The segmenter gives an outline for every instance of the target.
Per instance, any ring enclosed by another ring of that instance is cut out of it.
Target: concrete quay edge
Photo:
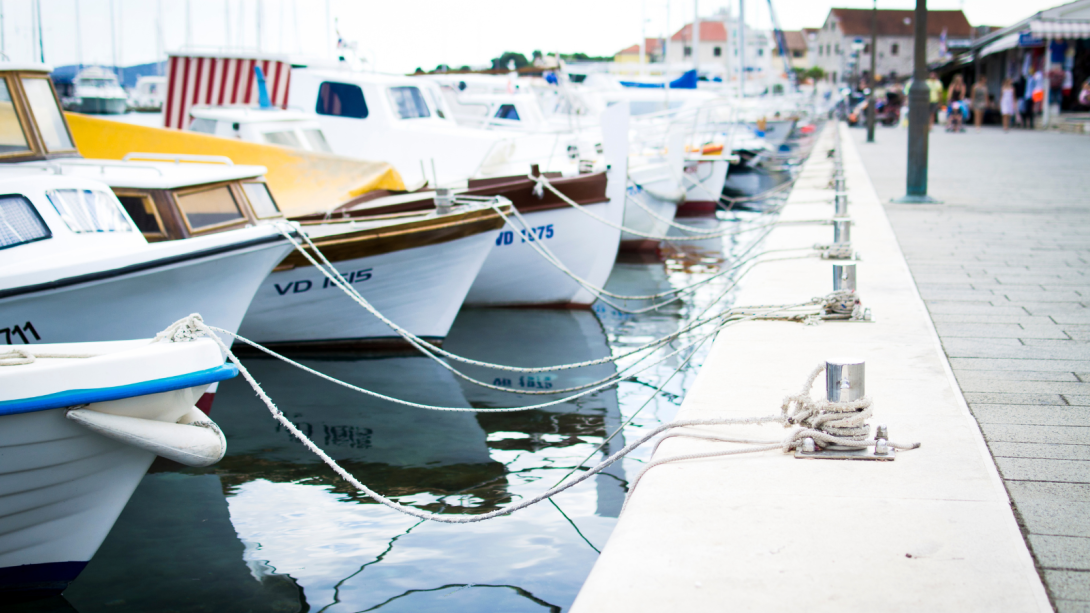
[[[833,131],[840,128],[853,227],[853,245],[863,256],[858,263],[859,295],[877,319],[872,323],[827,322],[814,327],[791,322],[748,322],[725,329],[718,337],[677,418],[738,417],[776,414],[784,395],[796,393],[813,367],[826,359],[848,355],[867,359],[867,392],[875,401],[873,424],[887,424],[893,441],[924,443],[889,463],[801,460],[777,451],[679,462],[655,467],[644,477],[571,609],[575,612],[687,610],[835,611],[860,610],[1052,611],[1049,601],[1016,521],[995,464],[957,384],[884,211],[845,126],[828,125],[803,170],[781,218],[808,219],[833,216],[832,191],[824,188],[833,167],[823,153],[833,145]],[[739,287],[737,305],[798,302],[831,291],[832,262],[812,257],[759,265]],[[831,226],[783,225],[766,238],[766,250],[832,242]],[[674,437],[661,445],[655,459],[724,448],[725,443]],[[777,440],[786,434],[778,425],[702,428],[731,435]],[[820,380],[812,393],[825,393]]]

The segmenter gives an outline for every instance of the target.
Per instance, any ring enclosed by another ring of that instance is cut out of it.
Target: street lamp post
[[[867,142],[873,143],[875,139],[876,107],[875,96],[875,88],[877,83],[876,72],[876,51],[877,29],[877,0],[874,0],[872,9],[871,24],[870,63],[870,75],[868,81],[869,88],[867,111]]]
[[[928,171],[929,104],[930,90],[926,82],[927,76],[926,50],[927,28],[927,15],[926,0],[916,0],[914,31],[914,74],[908,95],[909,99],[908,152],[906,184],[906,195],[893,201],[901,203],[938,203],[939,201],[927,195]]]

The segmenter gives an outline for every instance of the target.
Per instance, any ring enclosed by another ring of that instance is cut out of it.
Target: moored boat
[[[42,345],[3,353],[0,362],[0,486],[0,600],[6,604],[59,594],[78,576],[99,547],[157,454],[194,466],[206,466],[220,460],[227,447],[219,427],[194,406],[208,385],[236,375],[237,368],[225,363],[218,346],[210,339],[174,342],[143,340]]]

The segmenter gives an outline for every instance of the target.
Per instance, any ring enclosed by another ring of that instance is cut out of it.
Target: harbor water
[[[228,439],[227,457],[211,468],[187,468],[160,459],[146,475],[96,556],[61,598],[22,605],[21,611],[452,611],[564,611],[570,606],[614,527],[629,484],[652,450],[641,448],[603,472],[547,501],[488,522],[455,525],[417,520],[376,503],[351,488],[276,422],[242,377],[221,383],[212,413]],[[666,359],[615,386],[546,409],[490,413],[427,411],[365,396],[268,357],[246,357],[243,362],[292,422],[362,482],[398,502],[438,514],[481,514],[530,498],[554,485],[577,466],[592,466],[646,430],[672,419],[711,342],[676,351],[696,337],[686,334],[647,362]],[[462,309],[443,346],[448,350],[473,359],[517,366],[564,364],[615,355],[671,333],[701,315],[729,309],[731,276],[724,274],[677,302],[637,315],[598,301],[591,310],[541,309]],[[556,395],[519,395],[486,389],[462,380],[435,361],[407,351],[394,355],[306,355],[299,359],[309,367],[355,385],[406,400],[439,406],[489,408],[531,405],[554,399]],[[704,279],[753,246],[759,231],[731,237],[667,244],[656,254],[621,257],[606,289],[622,295],[654,294]],[[585,384],[612,375],[618,366],[606,365],[530,375],[466,366],[464,373],[496,385],[540,392]],[[757,214],[720,212],[718,218],[684,218],[684,224],[709,229],[739,227]],[[636,309],[646,303],[616,303]]]

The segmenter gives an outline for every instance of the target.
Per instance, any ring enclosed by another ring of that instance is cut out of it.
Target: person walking
[[[942,83],[938,78],[936,72],[931,72],[928,78],[925,82],[929,89],[929,131],[933,126],[938,110],[941,101],[941,97],[944,89]]]
[[[981,77],[973,87],[971,95],[972,105],[973,119],[976,132],[980,132],[988,102],[987,78]]]
[[[956,74],[953,79],[947,93],[947,112],[948,118],[947,127],[947,131],[954,132],[959,132],[963,130],[962,125],[962,106],[967,93],[965,84],[961,74]]]
[[[1000,110],[1002,118],[1003,131],[1008,133],[1012,116],[1015,112],[1015,89],[1011,79],[1007,78],[1002,83],[1000,98]]]

